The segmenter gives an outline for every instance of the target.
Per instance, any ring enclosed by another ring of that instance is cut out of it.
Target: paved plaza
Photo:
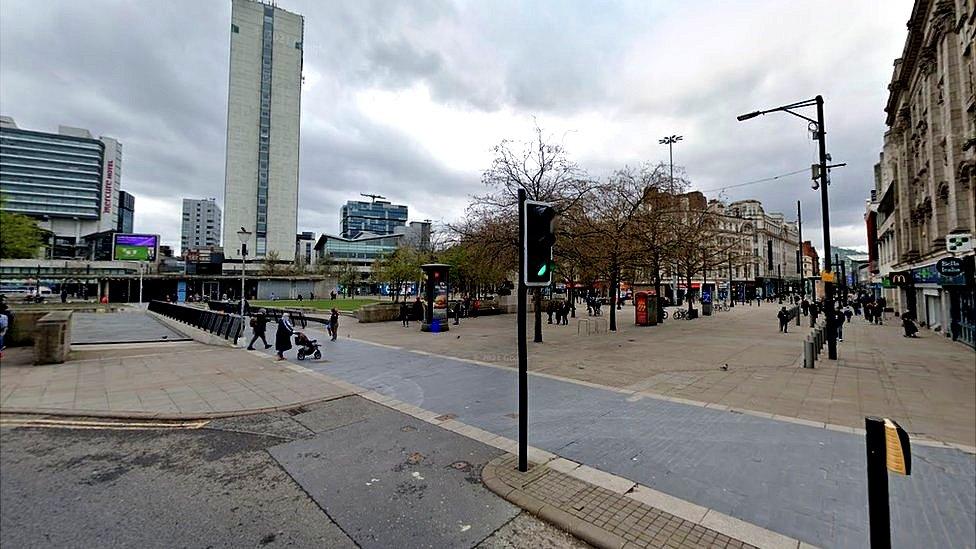
[[[0,372],[0,411],[122,417],[199,418],[275,409],[341,396],[350,393],[315,376],[237,349],[204,345],[196,342],[168,343],[85,347],[72,352],[72,360],[63,364],[38,366],[31,365],[31,350],[27,348],[10,349],[5,355]]]
[[[175,331],[148,315],[143,309],[124,309],[120,312],[114,313],[80,313],[76,312],[72,314],[71,338],[71,344],[133,343],[138,342],[171,341],[189,341],[190,339]]]
[[[530,443],[558,455],[637,482],[673,496],[820,547],[864,547],[867,543],[866,483],[863,435],[853,430],[827,429],[811,421],[809,425],[736,412],[723,407],[711,408],[658,399],[625,389],[612,390],[543,376],[532,376],[530,383]],[[438,414],[452,414],[457,420],[498,435],[517,438],[516,374],[512,370],[358,341],[348,337],[326,345],[326,361],[306,362],[305,366]],[[891,476],[892,534],[896,547],[968,546],[976,523],[976,457],[960,449],[919,445],[914,446],[914,470],[910,477]],[[449,341],[465,334],[454,331],[425,337]],[[312,335],[324,339],[324,334],[310,328]]]
[[[788,334],[779,334],[775,316],[780,306],[765,303],[761,306],[747,305],[693,321],[669,321],[654,327],[635,327],[632,306],[619,311],[618,333],[585,334],[585,307],[567,327],[544,324],[544,343],[534,345],[529,320],[529,367],[531,371],[618,388],[839,425],[862,428],[865,415],[894,417],[912,434],[976,447],[976,354],[972,349],[924,329],[918,339],[903,338],[897,320],[890,317],[884,326],[869,325],[857,316],[846,326],[837,361],[819,360],[816,369],[802,369],[802,342],[809,333],[808,318],[801,318],[802,327],[791,323]],[[399,322],[359,324],[349,320],[340,329],[344,336],[410,349],[511,367],[516,367],[515,315],[464,319],[447,334],[421,334],[416,323],[405,329]],[[596,320],[605,329],[607,313]]]

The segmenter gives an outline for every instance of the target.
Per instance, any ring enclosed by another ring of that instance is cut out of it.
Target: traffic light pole
[[[518,191],[519,231],[520,251],[518,286],[518,325],[517,344],[519,377],[518,386],[519,410],[519,458],[518,469],[522,472],[527,472],[527,426],[528,407],[527,372],[527,342],[526,338],[527,322],[527,288],[525,282],[525,262],[522,257],[526,254],[525,229],[525,208],[526,192],[521,187]]]

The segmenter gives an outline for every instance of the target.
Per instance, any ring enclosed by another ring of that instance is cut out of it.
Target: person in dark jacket
[[[570,301],[566,301],[563,305],[562,310],[562,325],[568,325],[568,319],[570,314],[572,310],[573,305]]]
[[[462,305],[460,301],[456,302],[453,308],[453,313],[455,318],[454,325],[459,325],[460,322]]]
[[[294,331],[294,327],[288,313],[284,313],[278,323],[275,338],[275,346],[277,354],[276,360],[280,361],[284,359],[284,352],[292,348],[291,337]]]
[[[902,315],[902,321],[904,332],[904,337],[908,337],[913,338],[917,337],[918,328],[915,324],[911,317],[911,313],[907,311]]]
[[[414,302],[412,306],[412,316],[415,321],[422,322],[424,317],[424,307],[420,297],[418,296]]]
[[[331,341],[336,341],[337,337],[337,333],[339,325],[339,313],[336,308],[332,308],[330,317],[329,321],[329,325],[331,336]]]
[[[253,336],[247,347],[248,350],[254,350],[253,344],[260,338],[266,350],[272,346],[266,341],[266,328],[268,320],[264,314],[258,314],[258,315],[251,317],[250,324]]]
[[[551,299],[547,302],[546,313],[548,317],[547,324],[553,324],[553,317],[555,310],[556,312],[555,305],[555,301]],[[558,318],[557,321],[558,323]]]
[[[801,302],[801,307],[802,313],[804,316],[808,316],[810,303],[807,299],[803,299]]]
[[[399,313],[403,328],[404,327],[409,327],[409,321],[410,311],[408,306],[405,302],[401,304]]]
[[[789,317],[789,313],[784,305],[777,314],[777,318],[779,319],[779,331],[783,333],[788,333]]]

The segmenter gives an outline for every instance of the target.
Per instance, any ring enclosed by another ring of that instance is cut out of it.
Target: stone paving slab
[[[558,471],[544,464],[532,463],[525,474],[517,470],[518,456],[507,454],[489,462],[482,474],[485,484],[493,491],[516,504],[526,504],[526,508],[597,547],[608,548],[652,548],[665,547],[677,549],[713,548],[718,549],[750,549],[754,546],[690,521],[681,518],[604,487],[592,484]],[[797,541],[786,541],[788,546],[797,547]]]
[[[126,343],[133,342],[172,341],[189,341],[190,339],[164,325],[150,316],[145,311],[137,310],[126,310],[121,312],[109,313],[76,313],[72,314],[71,339],[72,344]]]
[[[163,419],[180,419],[218,417],[282,409],[353,394],[350,390],[328,382],[320,376],[286,364],[273,362],[263,355],[230,348],[214,347],[191,342],[142,345],[130,345],[123,349],[75,351],[72,361],[57,365],[35,366],[5,360],[0,368],[0,412],[105,417],[149,417]]]

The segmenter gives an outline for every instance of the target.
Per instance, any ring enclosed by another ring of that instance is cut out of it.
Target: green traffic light
[[[537,276],[544,276],[547,270],[548,266],[547,264],[543,264],[539,269],[537,273]]]

